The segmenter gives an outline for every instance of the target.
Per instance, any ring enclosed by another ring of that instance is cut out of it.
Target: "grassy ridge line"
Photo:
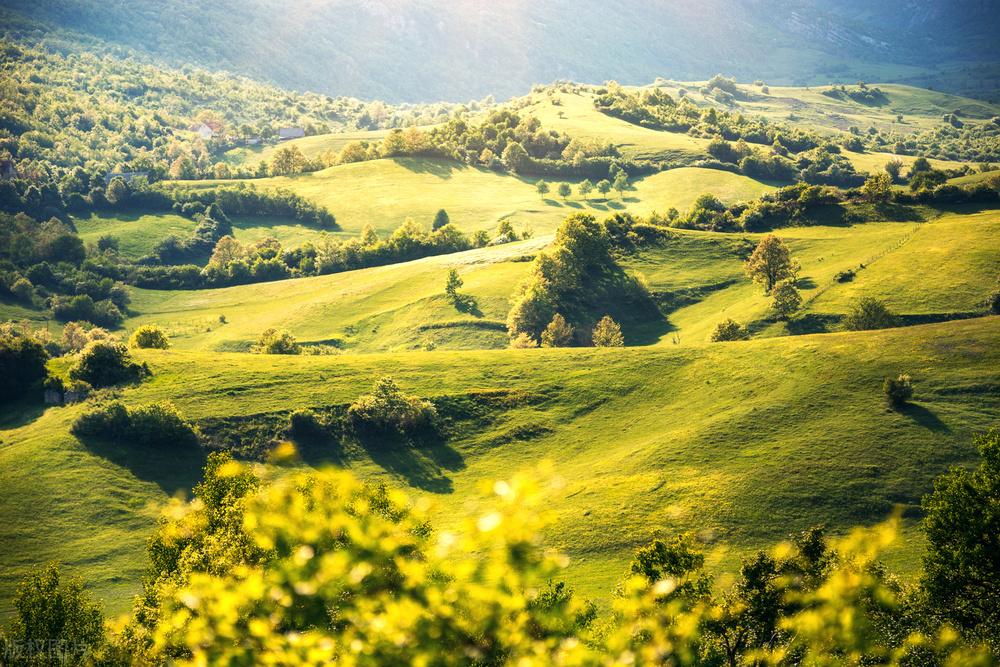
[[[445,352],[290,358],[184,351],[142,352],[155,373],[150,381],[122,393],[129,404],[171,399],[191,418],[228,417],[350,402],[382,374],[392,374],[407,390],[425,396],[461,396],[476,391],[498,389],[528,392],[538,399],[493,412],[485,422],[460,430],[448,443],[427,450],[363,449],[328,458],[361,473],[409,486],[434,498],[436,525],[445,528],[480,508],[476,486],[550,460],[559,481],[550,503],[559,518],[548,539],[573,557],[569,580],[588,596],[603,596],[620,573],[632,548],[658,531],[701,530],[715,552],[713,562],[731,564],[737,556],[792,531],[824,520],[835,530],[882,519],[897,502],[912,507],[946,466],[973,459],[969,435],[994,423],[1000,407],[1000,318],[991,317],[885,331],[769,339],[701,348]],[[5,470],[5,492],[0,501],[0,599],[7,600],[27,566],[57,558],[87,578],[116,611],[123,609],[141,571],[143,541],[152,525],[153,509],[179,488],[188,488],[198,479],[199,457],[166,456],[129,447],[82,445],[67,430],[81,406],[48,409],[35,420],[0,430],[0,469]],[[885,411],[880,379],[903,370],[915,376],[916,404],[902,413]],[[896,555],[902,564],[914,564],[919,548],[908,541]]]

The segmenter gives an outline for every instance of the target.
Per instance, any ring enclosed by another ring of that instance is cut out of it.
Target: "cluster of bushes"
[[[7,330],[0,331],[0,402],[26,397],[32,389],[40,388],[47,375],[46,363],[49,355],[42,342],[34,337]]]
[[[74,366],[69,370],[70,379],[84,381],[96,388],[107,387],[123,383],[137,381],[150,374],[148,367],[135,360],[124,343],[111,338],[92,340],[82,350]]]
[[[589,214],[576,214],[566,218],[557,231],[553,244],[535,257],[530,275],[520,287],[508,316],[507,324],[510,337],[520,347],[526,346],[529,340],[537,343],[554,322],[561,335],[547,337],[561,346],[570,343],[563,334],[568,326],[573,344],[588,344],[592,342],[593,323],[598,319],[597,314],[607,314],[622,322],[623,318],[639,319],[659,313],[644,286],[637,280],[625,274],[614,257],[614,251],[628,248],[644,239],[661,237],[663,231],[655,226],[640,222],[627,214],[616,214],[599,223]]]
[[[198,446],[199,438],[196,428],[183,417],[173,404],[166,402],[130,407],[119,401],[109,401],[83,413],[74,421],[71,430],[75,435],[104,438],[144,446],[167,448]]]
[[[423,433],[434,432],[437,428],[437,411],[431,403],[417,397],[405,394],[395,381],[389,377],[383,377],[377,381],[371,393],[360,397],[347,409],[347,419],[358,433],[416,435]]]
[[[889,100],[885,93],[877,87],[870,87],[863,82],[859,82],[856,86],[850,87],[843,85],[836,85],[822,91],[822,94],[833,99],[846,100],[851,100],[855,102],[869,106],[880,106],[888,104]]]
[[[684,132],[694,136],[709,138],[719,137],[728,141],[741,141],[778,147],[785,153],[795,153],[817,147],[823,142],[817,135],[738,112],[720,111],[713,107],[701,109],[687,98],[676,100],[658,87],[630,93],[617,84],[612,83],[597,91],[595,106],[601,112],[648,128],[677,132]],[[716,76],[712,81],[712,91],[721,91],[732,98],[743,94],[731,80]]]
[[[834,542],[818,527],[792,535],[787,543],[743,557],[738,573],[714,580],[697,537],[685,534],[657,538],[636,550],[613,596],[613,609],[604,615],[562,583],[566,559],[543,544],[549,498],[524,479],[496,482],[480,516],[447,540],[435,538],[423,510],[403,494],[338,471],[287,474],[266,482],[225,455],[212,453],[190,505],[163,518],[148,545],[150,565],[129,621],[117,632],[102,630],[99,612],[78,583],[61,584],[55,571],[31,575],[17,591],[15,618],[0,646],[37,636],[78,641],[98,664],[159,664],[181,654],[200,664],[275,662],[289,665],[339,662],[346,646],[366,664],[641,664],[708,665],[780,664],[991,665],[1000,657],[1000,565],[985,544],[1000,528],[994,507],[1000,499],[1000,431],[975,437],[982,459],[978,469],[956,468],[940,477],[923,503],[927,554],[913,584],[894,576],[878,558],[897,533],[897,522],[858,531]],[[28,658],[45,657],[41,645]]]

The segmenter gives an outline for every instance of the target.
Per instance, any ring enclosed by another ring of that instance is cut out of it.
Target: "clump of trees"
[[[48,375],[46,365],[49,355],[41,341],[31,336],[0,330],[0,402],[25,397],[33,388],[39,388]]]
[[[170,345],[169,340],[165,332],[159,327],[152,324],[138,326],[129,339],[129,344],[131,347],[152,349],[168,349]]]
[[[69,372],[70,379],[83,381],[96,388],[107,387],[123,383],[137,381],[149,374],[149,369],[143,364],[138,363],[132,356],[125,344],[113,339],[100,339],[88,343]]]
[[[300,345],[292,334],[286,330],[279,330],[275,328],[269,328],[262,333],[252,351],[259,354],[290,355],[296,355],[301,354],[302,350]]]
[[[869,296],[865,296],[858,299],[853,305],[843,321],[843,325],[845,329],[854,331],[871,330],[896,327],[897,319],[894,313],[890,310],[885,301]]]
[[[590,332],[597,311],[613,316],[640,318],[658,313],[645,288],[639,281],[625,274],[614,257],[615,249],[628,247],[640,238],[658,236],[661,232],[625,214],[618,214],[598,223],[592,215],[576,214],[566,218],[558,230],[553,244],[535,258],[530,275],[520,287],[508,316],[508,330],[512,339],[524,334],[537,342],[559,314],[556,328],[563,334],[569,329],[574,330],[573,343],[592,342],[588,340],[576,341],[575,332]],[[565,335],[560,335],[556,340],[565,341]]]
[[[145,446],[164,448],[189,447],[199,445],[199,435],[197,429],[185,419],[173,404],[168,401],[130,407],[119,401],[110,401],[81,414],[73,423],[71,430],[75,435],[103,438]]]
[[[742,340],[746,340],[750,338],[749,332],[745,326],[728,317],[727,319],[718,324],[709,337],[712,342],[726,342]]]
[[[592,342],[595,347],[624,347],[624,338],[620,326],[609,315],[605,315],[597,324],[594,328],[592,334]]]
[[[437,426],[437,411],[431,403],[414,396],[406,395],[392,377],[382,377],[376,383],[371,393],[361,396],[348,407],[347,418],[357,431],[364,433],[395,433],[403,435],[414,435],[435,430]]]

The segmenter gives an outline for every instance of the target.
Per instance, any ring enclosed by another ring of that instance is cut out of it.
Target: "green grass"
[[[483,420],[459,423],[453,439],[429,449],[400,449],[378,445],[347,451],[339,462],[362,476],[387,479],[431,498],[435,525],[444,529],[483,509],[476,490],[481,483],[551,461],[550,506],[558,518],[546,541],[570,553],[569,581],[585,595],[605,598],[634,548],[655,535],[695,529],[706,540],[713,567],[732,567],[737,557],[815,523],[826,522],[834,532],[881,520],[899,503],[911,512],[934,478],[951,464],[975,460],[970,435],[994,422],[1000,402],[993,389],[1000,381],[1000,318],[993,317],[883,331],[791,337],[687,348],[458,351],[312,357],[279,357],[182,351],[143,351],[154,377],[121,393],[128,404],[171,399],[190,419],[257,414],[350,402],[382,374],[391,374],[408,390],[424,396],[462,398],[484,390],[521,391],[519,400],[494,403]],[[152,527],[158,505],[199,478],[200,457],[143,451],[139,443],[116,447],[78,442],[67,430],[81,405],[7,415],[0,433],[0,468],[6,472],[0,500],[0,598],[5,612],[17,580],[34,564],[56,559],[85,578],[113,612],[123,611],[138,585],[143,565],[143,543]],[[901,413],[885,410],[880,379],[905,370],[916,380],[915,403]],[[892,556],[902,568],[914,567],[921,542],[907,539]],[[308,462],[321,465],[325,456],[315,451]]]
[[[350,351],[380,351],[421,348],[431,344],[452,349],[502,347],[507,343],[504,327],[510,293],[531,267],[528,261],[512,261],[532,253],[547,242],[549,238],[540,239],[339,274],[210,290],[181,291],[133,290],[132,317],[125,325],[130,328],[153,321],[166,329],[176,347],[184,349],[245,350],[268,327],[287,328],[303,342],[336,341]],[[460,311],[443,295],[447,274],[452,266],[458,269],[465,284],[460,292],[474,297],[478,310],[472,313]],[[226,324],[219,322],[219,315],[226,315]]]
[[[86,218],[74,218],[73,222],[82,240],[88,244],[95,244],[100,237],[110,235],[118,239],[122,255],[133,260],[151,253],[160,241],[170,235],[175,235],[186,239],[198,225],[194,220],[175,214],[144,214],[116,213],[112,215],[102,214],[94,214]]]
[[[601,216],[621,210],[644,212],[687,207],[699,193],[716,192],[724,199],[750,199],[773,188],[740,175],[709,169],[670,170],[637,180],[622,199],[615,193],[606,198],[591,196],[588,200],[576,194],[564,200],[553,192],[543,198],[535,191],[535,179],[526,179],[439,159],[397,158],[342,165],[307,174],[252,180],[259,189],[286,188],[331,210],[345,234],[358,234],[367,223],[383,234],[388,234],[409,217],[429,228],[437,209],[444,208],[449,214],[451,221],[467,232],[483,229],[493,231],[502,219],[510,219],[516,229],[529,228],[540,234],[553,231],[566,216],[574,212],[585,211]],[[225,181],[184,182],[189,187],[211,187]]]
[[[255,166],[261,161],[270,162],[275,152],[281,148],[288,146],[296,146],[308,159],[319,159],[328,151],[340,152],[346,144],[356,141],[379,142],[387,134],[388,130],[373,130],[313,135],[281,142],[261,145],[240,147],[232,149],[223,154],[223,159],[230,164]]]

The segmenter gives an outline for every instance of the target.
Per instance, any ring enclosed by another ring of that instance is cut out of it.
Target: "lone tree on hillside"
[[[584,200],[589,200],[589,194],[593,191],[594,187],[593,183],[588,179],[586,179],[578,185],[579,193],[586,199]]]
[[[458,299],[458,291],[464,284],[464,282],[454,267],[449,270],[445,288],[445,294],[454,301]]]
[[[550,192],[550,187],[547,182],[543,180],[539,180],[536,184],[536,189],[539,195],[543,197]]]
[[[629,186],[629,182],[627,174],[623,171],[619,171],[615,177],[613,183],[613,188],[619,193],[619,197],[623,197],[623,193]]]
[[[541,343],[542,347],[566,347],[571,345],[573,340],[574,330],[560,313],[556,313],[551,321],[542,333],[541,338]]]
[[[595,327],[592,334],[592,342],[595,347],[624,347],[624,340],[620,326],[609,315],[605,315],[598,323]]]
[[[432,225],[432,230],[437,230],[449,224],[450,220],[448,214],[445,209],[439,209],[435,215]]]
[[[868,177],[865,181],[862,187],[862,192],[865,198],[869,201],[876,204],[882,204],[887,202],[891,199],[893,178],[889,173],[884,172],[874,174]]]
[[[569,197],[572,191],[570,185],[567,183],[561,183],[558,187],[557,191],[560,197],[564,200]]]
[[[776,236],[770,234],[763,238],[745,263],[745,272],[750,278],[764,286],[766,293],[770,293],[776,284],[780,281],[794,278],[798,268],[791,259],[788,247]]]
[[[612,186],[611,182],[607,179],[601,179],[596,185],[597,190],[606,198],[608,194],[611,190]]]
[[[887,400],[891,407],[898,408],[904,405],[913,395],[913,387],[910,375],[903,373],[896,378],[886,377],[883,384],[883,390]]]
[[[802,303],[802,298],[792,281],[788,280],[783,280],[776,284],[772,292],[773,301],[772,304],[772,310],[776,316],[780,319],[786,320],[800,308]]]

